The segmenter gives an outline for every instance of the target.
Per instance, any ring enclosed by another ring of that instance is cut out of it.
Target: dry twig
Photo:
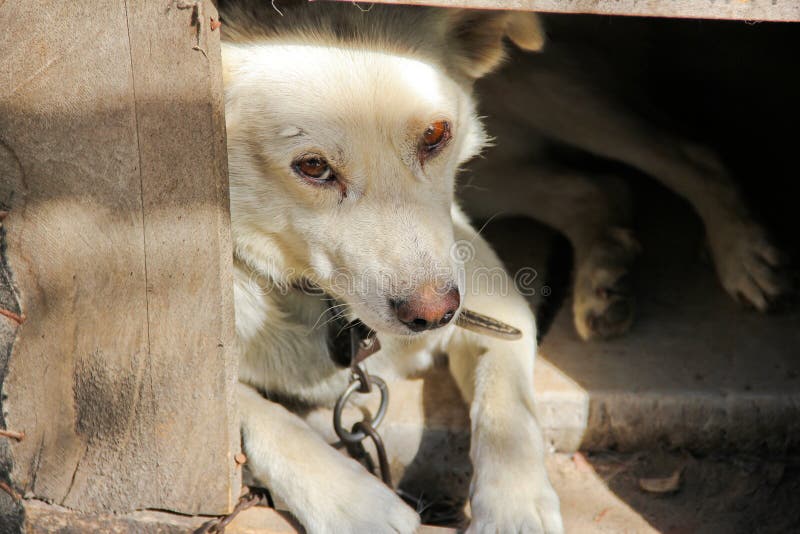
[[[5,437],[17,440],[18,441],[22,441],[25,437],[25,432],[19,432],[11,430],[0,429],[0,437]]]

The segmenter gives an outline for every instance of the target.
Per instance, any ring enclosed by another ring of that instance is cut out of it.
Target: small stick
[[[22,324],[26,318],[25,314],[17,314],[3,308],[0,308],[0,315],[5,316],[14,321],[18,324]]]
[[[203,36],[203,29],[205,20],[203,4],[203,0],[186,1],[178,0],[175,5],[179,9],[191,9],[193,23],[196,27],[196,43],[192,48],[193,50],[200,51],[207,59],[208,57],[206,51],[201,45],[201,39]]]
[[[17,492],[6,483],[0,480],[0,488],[11,496],[16,502],[20,502],[22,498]]]
[[[505,340],[516,340],[522,338],[522,333],[519,329],[498,320],[464,308],[459,315],[455,324],[460,327],[474,332]]]
[[[18,441],[22,441],[25,437],[25,432],[19,432],[11,430],[0,429],[0,437],[5,437],[17,440]]]
[[[611,508],[607,507],[602,509],[599,513],[598,512],[592,520],[596,523],[601,521],[611,509]]]

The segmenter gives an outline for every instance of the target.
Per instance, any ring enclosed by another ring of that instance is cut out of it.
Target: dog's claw
[[[738,220],[724,225],[709,227],[709,242],[718,276],[725,290],[736,300],[752,307],[761,312],[768,312],[794,290],[792,282],[785,269],[789,258],[776,246],[772,242],[764,228],[751,220]]]
[[[611,302],[604,312],[601,315],[594,312],[589,312],[586,317],[586,325],[592,331],[591,337],[607,338],[624,333],[628,328],[633,316],[633,308],[631,299],[618,299]]]

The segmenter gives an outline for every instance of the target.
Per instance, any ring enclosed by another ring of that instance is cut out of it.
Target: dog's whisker
[[[333,315],[328,319],[319,325],[317,328],[323,328],[327,326],[329,324],[337,320],[343,316],[345,312],[343,311],[337,313]]]
[[[327,325],[345,316],[346,314],[349,310],[345,308],[343,308],[320,325],[319,324],[319,328],[325,327]]]
[[[348,305],[346,304],[338,304],[329,307],[322,311],[319,316],[316,322],[315,323],[315,327],[319,320],[323,317],[330,312],[337,309]]]
[[[347,303],[339,303],[341,304],[336,304],[329,307],[322,311],[315,322],[311,329],[312,330],[316,329],[319,324],[320,320],[328,313],[335,309],[340,308],[347,306]]]
[[[475,238],[479,236],[481,233],[494,219],[503,214],[502,210],[501,212],[496,213],[489,218],[481,227],[476,233],[474,237],[469,242],[473,242]]]
[[[360,319],[356,319],[356,320],[343,326],[337,334],[337,336],[339,335],[346,330],[350,329],[356,326],[356,325],[363,324],[361,320]]]

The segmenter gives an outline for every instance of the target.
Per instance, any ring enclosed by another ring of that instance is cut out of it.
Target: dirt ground
[[[615,494],[658,531],[666,534],[711,533],[743,534],[800,532],[800,457],[768,458],[739,455],[710,455],[701,457],[679,452],[643,452],[634,454],[601,453],[588,455],[589,462],[599,476]],[[640,483],[642,479],[665,478],[680,471],[680,480],[675,492],[651,493],[643,490]],[[602,531],[603,515],[601,509],[593,519],[598,531]]]
[[[548,469],[552,483],[559,495],[566,533],[571,534],[786,534],[800,531],[800,457],[765,458],[740,454],[716,454],[700,456],[685,452],[648,451],[633,453],[553,453],[548,458]],[[424,523],[453,528],[464,528],[467,520],[455,509],[447,510],[447,503],[439,498],[419,503]]]

